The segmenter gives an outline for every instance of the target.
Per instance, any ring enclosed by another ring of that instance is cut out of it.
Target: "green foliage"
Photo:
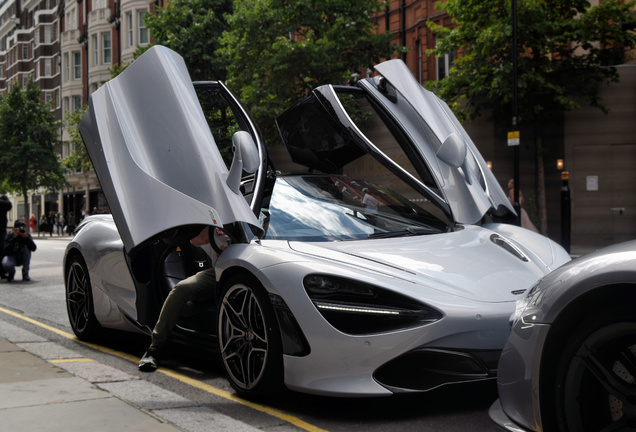
[[[84,145],[83,141],[79,132],[79,127],[83,113],[86,109],[86,105],[82,110],[78,110],[73,112],[69,112],[66,117],[66,127],[70,139],[67,141],[70,151],[68,156],[62,162],[68,173],[82,172],[93,169],[92,163]]]
[[[389,33],[378,34],[374,32],[376,26],[372,15],[384,5],[377,0],[235,0],[233,15],[228,20],[230,28],[223,36],[221,53],[228,59],[228,84],[248,107],[260,126],[268,143],[278,142],[274,119],[301,96],[322,84],[346,84],[352,73],[363,67],[369,67],[397,52],[399,48],[391,44]]]
[[[25,89],[15,84],[11,87],[8,94],[0,100],[0,170],[1,176],[0,181],[8,192],[19,193],[27,200],[27,191],[42,188],[52,191],[58,190],[67,184],[64,175],[64,171],[59,158],[59,154],[54,150],[57,143],[57,132],[60,126],[55,120],[50,105],[42,102],[40,98],[41,91],[33,81],[29,81]]]
[[[636,46],[636,34],[626,30],[634,27],[635,20],[631,13],[636,3],[632,1],[606,0],[593,7],[586,0],[517,0],[518,74],[518,94],[520,119],[529,122],[537,121],[543,114],[558,110],[578,109],[585,102],[605,110],[598,96],[599,83],[618,81],[618,75],[613,66],[622,62],[625,50]],[[478,116],[482,109],[492,110],[495,115],[502,116],[509,110],[512,96],[512,69],[511,50],[512,36],[511,1],[491,0],[449,0],[436,3],[438,8],[446,10],[458,26],[451,29],[438,26],[430,22],[429,26],[438,36],[437,47],[430,52],[438,56],[456,52],[462,53],[452,67],[450,76],[430,86],[462,116]]]
[[[192,80],[224,80],[226,76],[225,61],[216,52],[220,45],[220,38],[223,31],[227,30],[226,16],[232,12],[232,0],[170,0],[165,7],[160,7],[154,15],[146,14],[144,18],[147,26],[156,44],[168,47],[180,54],[184,59]]]

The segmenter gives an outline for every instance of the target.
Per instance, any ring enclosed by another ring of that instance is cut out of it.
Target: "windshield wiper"
[[[368,238],[388,238],[406,236],[424,235],[429,234],[435,234],[443,232],[436,228],[428,227],[430,228],[420,227],[409,227],[405,229],[397,231],[381,232],[373,233],[368,235]]]

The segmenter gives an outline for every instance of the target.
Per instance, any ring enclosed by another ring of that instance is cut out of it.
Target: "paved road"
[[[151,416],[154,426],[169,427],[161,430],[262,430],[276,432],[299,431],[399,431],[497,431],[487,416],[487,409],[496,398],[496,389],[493,383],[456,387],[428,393],[387,398],[329,398],[288,392],[277,399],[255,404],[237,398],[222,375],[219,367],[205,355],[195,350],[175,349],[161,370],[152,374],[139,373],[136,363],[147,343],[144,337],[115,334],[112,339],[99,346],[80,343],[72,337],[66,315],[61,267],[63,252],[69,238],[35,238],[38,248],[33,258],[30,282],[0,282],[0,339],[0,369],[4,370],[11,356],[30,356],[65,378],[58,382],[63,389],[63,380],[83,380],[79,387],[97,395],[93,403],[117,403],[112,412],[112,424],[102,418],[105,429],[90,428],[90,430],[127,430],[109,427],[120,424],[120,415]],[[0,416],[4,419],[7,407],[0,396]],[[4,395],[3,378],[0,374],[0,395]],[[18,417],[18,421],[36,420],[28,417]],[[41,406],[50,408],[50,401],[43,401]],[[88,409],[79,411],[84,416],[92,412]],[[65,427],[68,432],[79,430]]]

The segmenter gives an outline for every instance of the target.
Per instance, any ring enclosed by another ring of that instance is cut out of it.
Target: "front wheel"
[[[573,432],[634,430],[636,426],[636,323],[633,316],[618,314],[605,314],[590,319],[577,330],[565,350],[560,362],[557,374],[557,416],[560,430]]]
[[[84,340],[88,340],[95,339],[102,333],[103,329],[95,316],[90,279],[86,264],[80,256],[73,256],[70,260],[66,280],[66,303],[69,320],[73,331],[78,338]]]
[[[239,395],[246,397],[257,397],[279,392],[283,386],[282,343],[274,311],[264,288],[254,278],[243,276],[232,277],[222,294],[217,317],[217,324],[220,356],[223,367],[230,383]]]

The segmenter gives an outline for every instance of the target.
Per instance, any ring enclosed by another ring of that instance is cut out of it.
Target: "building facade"
[[[113,66],[130,62],[137,47],[147,45],[151,40],[144,21],[144,14],[153,11],[158,2],[141,0],[1,0],[0,5],[0,94],[7,94],[11,85],[25,85],[32,78],[42,90],[42,99],[46,102],[51,101],[56,120],[65,120],[68,114],[82,109],[87,103],[90,94],[110,78]],[[84,213],[90,213],[95,209],[108,212],[107,204],[95,173],[91,170],[72,173],[66,177],[70,187],[57,193],[34,191],[30,197],[30,210],[37,218],[52,211],[62,213],[67,219],[70,214],[78,223]],[[60,132],[63,143],[59,149],[60,156],[65,159],[73,150],[67,129],[63,128]],[[14,204],[10,221],[23,217],[25,207],[22,197],[13,197]]]

